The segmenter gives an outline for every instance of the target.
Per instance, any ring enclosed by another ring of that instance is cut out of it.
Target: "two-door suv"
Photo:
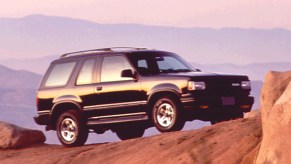
[[[74,146],[83,145],[86,141],[90,130],[100,134],[108,130],[115,132],[120,139],[124,140],[143,136],[145,129],[154,126],[161,132],[177,131],[182,129],[186,121],[197,119],[214,123],[243,117],[244,112],[249,112],[255,99],[250,96],[251,85],[247,76],[229,75],[201,72],[201,70],[193,68],[179,56],[170,52],[137,48],[116,47],[76,52],[65,54],[51,63],[37,91],[37,110],[38,116],[34,117],[36,124],[46,125],[46,130],[56,130],[60,142],[66,146]]]

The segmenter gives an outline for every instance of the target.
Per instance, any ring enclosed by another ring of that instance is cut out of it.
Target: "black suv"
[[[195,119],[209,121],[213,124],[219,122],[243,117],[244,112],[249,112],[255,99],[250,96],[251,85],[247,76],[229,75],[202,72],[198,69],[193,68],[176,54],[169,52],[139,48],[106,48],[100,49],[76,52],[65,54],[51,63],[37,91],[37,109],[38,115],[34,118],[36,123],[40,125],[46,125],[46,130],[56,130],[60,142],[66,146],[74,146],[83,145],[86,141],[90,130],[100,134],[108,130],[115,132],[120,139],[124,140],[143,136],[145,129],[154,126],[161,132],[177,131],[182,129],[186,121],[191,121]]]

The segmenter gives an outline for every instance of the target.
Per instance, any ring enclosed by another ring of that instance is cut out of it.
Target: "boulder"
[[[257,116],[261,117],[260,114],[260,110],[252,110],[252,111],[244,114],[244,118],[252,118]]]
[[[271,72],[267,74],[263,87],[261,97],[261,109],[263,137],[259,151],[258,155],[255,162],[258,163],[289,163],[291,160],[291,97],[291,71],[282,73],[278,72]]]
[[[46,139],[45,135],[41,131],[37,130],[33,130],[27,129],[11,124],[3,122],[0,121],[0,149],[5,149],[18,148],[28,146],[34,144],[44,143]]]

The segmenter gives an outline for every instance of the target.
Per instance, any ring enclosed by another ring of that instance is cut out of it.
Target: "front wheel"
[[[184,127],[185,121],[183,118],[182,113],[182,109],[178,110],[179,104],[173,98],[169,97],[162,97],[156,101],[153,107],[152,115],[152,119],[155,126],[160,132],[164,132],[177,131],[181,130]]]
[[[63,113],[59,116],[57,121],[56,128],[58,138],[63,145],[66,146],[71,147],[84,145],[88,137],[88,129],[85,124],[81,117],[81,116],[77,110],[69,110]]]

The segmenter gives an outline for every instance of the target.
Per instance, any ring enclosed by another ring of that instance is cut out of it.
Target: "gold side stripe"
[[[126,106],[130,106],[145,105],[146,103],[146,101],[134,101],[136,102],[132,102],[116,103],[106,104],[100,105],[86,106],[85,105],[84,110],[89,110],[106,108],[121,107]]]
[[[91,117],[87,119],[96,119],[109,118],[120,117],[131,116],[146,115],[146,112],[140,112],[136,113],[131,113],[125,114],[111,115],[103,116]]]

